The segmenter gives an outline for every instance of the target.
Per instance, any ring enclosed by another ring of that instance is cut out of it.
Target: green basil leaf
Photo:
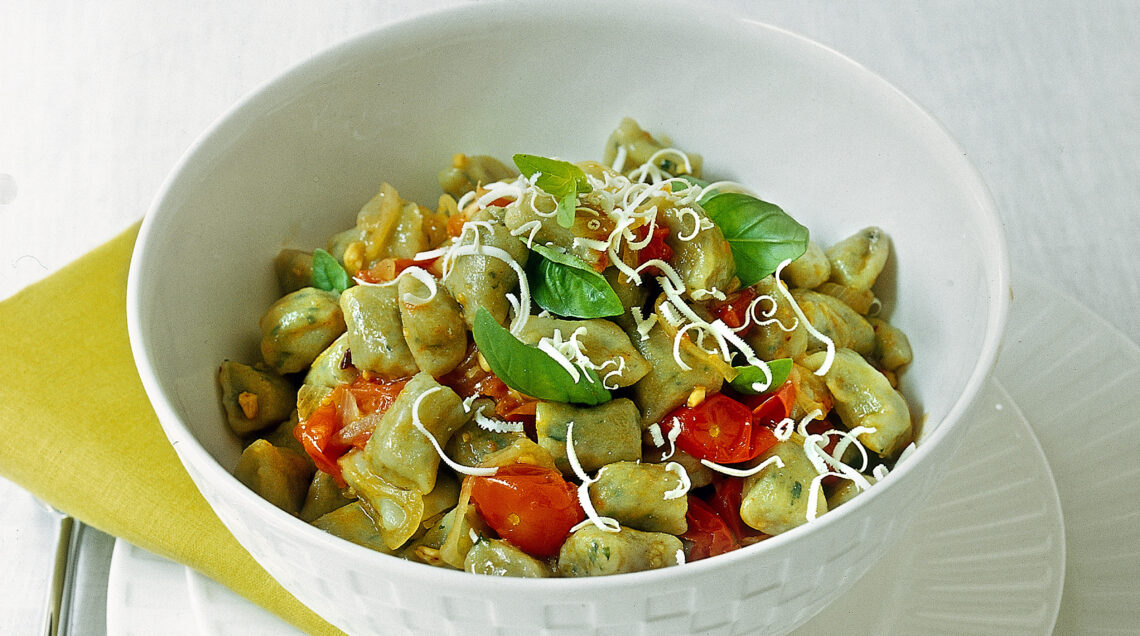
[[[591,193],[592,189],[584,172],[577,166],[569,162],[538,156],[519,153],[513,156],[514,163],[523,175],[530,179],[538,175],[534,185],[558,199],[557,219],[560,226],[570,228],[573,224],[578,194]]]
[[[530,258],[527,267],[532,299],[541,307],[559,316],[589,319],[621,315],[624,311],[624,306],[606,279],[578,257],[557,250],[545,245],[533,244],[530,249],[542,258]]]
[[[743,193],[720,193],[701,204],[710,218],[722,231],[731,248],[737,268],[737,275],[743,287],[750,286],[774,272],[782,261],[796,259],[806,251],[809,237],[808,229],[797,222],[777,206]]]
[[[577,196],[576,192],[564,196],[559,200],[556,212],[556,219],[558,224],[563,227],[568,228],[572,227],[574,223],[577,205]]]
[[[734,367],[739,373],[730,383],[733,388],[740,393],[754,395],[768,392],[776,389],[786,381],[792,368],[792,358],[782,358],[766,362],[772,375],[772,381],[766,390],[762,392],[755,390],[752,385],[757,382],[763,384],[765,379],[763,371],[757,367],[751,365],[742,367]]]
[[[593,370],[583,369],[579,381],[575,382],[569,372],[544,351],[520,341],[506,329],[499,325],[484,307],[477,310],[473,331],[474,340],[492,372],[511,388],[532,397],[544,400],[595,405],[609,401],[611,396]]]
[[[339,262],[325,250],[318,248],[314,251],[312,265],[312,282],[314,287],[328,291],[342,292],[353,285],[353,282]]]

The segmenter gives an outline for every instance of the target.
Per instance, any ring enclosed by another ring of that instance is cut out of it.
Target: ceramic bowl
[[[128,309],[131,344],[146,391],[180,459],[219,517],[254,557],[297,598],[349,633],[563,633],[789,632],[850,587],[890,547],[950,463],[966,425],[962,417],[993,366],[1009,300],[1008,267],[1001,226],[986,187],[960,147],[929,114],[878,76],[832,50],[784,30],[687,5],[565,2],[473,5],[378,29],[317,55],[275,79],[238,104],[207,131],[173,170],[142,225],[130,272]],[[922,432],[917,451],[874,489],[814,522],[746,549],[680,567],[584,580],[504,580],[439,569],[375,553],[317,530],[265,502],[231,476],[241,444],[226,428],[217,398],[215,367],[225,358],[257,360],[258,318],[276,296],[271,260],[282,246],[313,246],[353,223],[357,209],[387,180],[407,198],[433,205],[439,193],[434,174],[457,152],[507,157],[522,152],[580,160],[600,158],[607,134],[627,115],[705,158],[705,173],[748,184],[810,228],[816,241],[826,245],[869,225],[881,226],[892,236],[893,258],[877,289],[892,322],[908,332],[916,359],[903,376],[903,387]]]

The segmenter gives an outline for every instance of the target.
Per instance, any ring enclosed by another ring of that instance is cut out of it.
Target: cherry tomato
[[[754,425],[752,412],[746,405],[719,392],[707,398],[696,407],[681,406],[668,415],[659,423],[666,434],[677,425],[682,428],[676,439],[677,446],[694,457],[718,463],[738,463],[753,459],[774,445],[776,440],[772,430],[763,425]]]
[[[654,259],[670,262],[673,257],[673,249],[665,242],[669,232],[668,226],[658,225],[654,227],[652,238],[647,245],[637,252],[638,265]],[[649,225],[645,224],[634,230],[635,241],[644,240],[649,231]],[[662,274],[661,270],[653,265],[644,270],[649,276],[658,276]]]
[[[778,441],[775,435],[774,430],[777,424],[788,416],[790,407],[786,406],[780,394],[782,387],[753,409],[751,413],[752,434],[750,451],[753,453],[752,457],[756,457],[774,446]],[[790,386],[787,382],[784,386]]]
[[[340,487],[344,486],[341,470],[336,460],[352,447],[335,439],[336,434],[342,426],[341,419],[334,404],[330,402],[321,405],[306,419],[299,422],[294,429],[294,435],[319,469],[333,476]]]
[[[557,470],[528,464],[514,464],[499,468],[495,475],[472,477],[471,500],[482,517],[502,538],[532,556],[547,557],[557,554],[571,528],[584,519],[585,515],[579,503],[575,487],[565,481]]]
[[[338,391],[348,391],[353,397],[361,415],[386,412],[406,384],[407,380],[388,381],[376,378],[368,379],[360,375],[352,383],[338,387],[330,398],[335,404],[340,404]],[[343,426],[336,434],[336,441],[363,449],[370,438],[375,427],[375,418],[360,418],[353,422],[344,422],[344,414],[340,413]]]
[[[680,425],[681,430],[676,439],[677,446],[694,457],[720,463],[732,463],[746,461],[751,437],[751,412],[747,407],[723,394],[718,393],[708,397],[696,407],[681,406],[662,419],[661,426],[665,433]]]
[[[407,379],[393,380],[385,380],[378,378],[365,378],[362,374],[345,387],[353,396],[361,412],[365,414],[377,412],[385,412],[392,404],[407,382]]]
[[[342,412],[338,407],[345,391],[352,395],[361,414],[382,413],[388,409],[408,380],[384,380],[376,378],[367,378],[362,375],[351,382],[337,387],[308,418],[299,422],[294,429],[293,433],[319,469],[333,476],[339,485],[344,485],[337,459],[354,447],[363,448],[372,434],[373,427],[356,427],[346,428]]]
[[[754,415],[753,420],[755,422],[764,419],[763,424],[771,427],[782,419],[790,416],[793,407],[795,403],[796,388],[792,380],[787,380],[778,389],[758,395],[746,395],[739,398],[741,402],[753,410]],[[775,417],[775,421],[769,424],[763,416]],[[776,403],[781,405],[783,409],[775,409]],[[776,417],[774,416],[782,410],[782,415]],[[761,413],[757,412],[763,409]]]
[[[742,495],[743,479],[728,476],[716,475],[713,481],[713,493],[707,502],[708,506],[715,511],[731,532],[738,544],[752,543],[757,538],[767,536],[743,523],[740,514]]]
[[[692,543],[686,556],[690,562],[726,553],[741,547],[727,524],[718,512],[697,497],[690,495],[688,499],[688,508],[686,513],[687,531],[681,536]]]
[[[710,308],[714,316],[720,319],[728,326],[733,329],[740,328],[747,320],[748,311],[755,299],[759,297],[759,293],[752,287],[748,287],[727,295],[725,301],[715,301],[710,304]],[[751,330],[751,326],[739,334],[743,336]]]

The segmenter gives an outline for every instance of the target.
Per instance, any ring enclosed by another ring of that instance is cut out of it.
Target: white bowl
[[[132,347],[146,391],[181,460],[223,522],[262,565],[302,602],[349,633],[597,631],[611,633],[716,631],[781,633],[802,623],[851,586],[895,541],[950,462],[965,427],[961,418],[993,365],[1009,301],[1008,269],[1002,231],[989,194],[963,152],[934,119],[885,81],[834,51],[783,30],[685,5],[561,2],[471,6],[380,29],[342,44],[285,73],[236,106],[202,137],[174,170],[143,223],[130,271],[128,314]],[[805,526],[746,549],[680,567],[584,580],[498,579],[433,568],[375,553],[312,528],[261,499],[230,476],[241,447],[226,427],[216,397],[215,368],[225,358],[257,360],[257,319],[275,297],[271,260],[282,246],[320,246],[329,234],[351,225],[358,209],[387,179],[407,198],[431,204],[439,194],[434,175],[457,152],[508,157],[518,151],[577,160],[600,158],[607,134],[626,115],[706,158],[705,173],[748,183],[810,228],[815,239],[825,245],[868,225],[880,225],[892,236],[894,257],[878,288],[892,321],[908,332],[916,359],[904,375],[904,390],[924,431],[917,452],[869,493]]]

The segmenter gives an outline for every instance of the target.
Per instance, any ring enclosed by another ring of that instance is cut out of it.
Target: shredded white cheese
[[[403,302],[413,306],[421,306],[431,301],[436,297],[438,290],[437,282],[435,278],[425,270],[417,266],[413,266],[405,269],[397,276],[397,280],[405,275],[410,276],[423,284],[428,290],[428,295],[424,297],[416,296],[409,292],[404,294],[402,297]]]
[[[748,477],[758,473],[765,469],[769,466],[773,464],[782,469],[785,465],[782,459],[778,455],[774,455],[757,465],[747,469],[739,469],[718,464],[705,459],[701,459],[701,463],[713,470],[730,476],[741,477]]]
[[[790,293],[780,280],[782,270],[791,263],[791,259],[785,259],[777,268],[775,275],[777,288],[785,298],[801,323],[814,337],[825,344],[826,350],[825,359],[820,368],[815,371],[816,376],[824,376],[830,368],[834,358],[836,349],[833,341],[813,327]]]
[[[489,256],[497,259],[507,264],[515,273],[519,280],[519,287],[520,297],[517,309],[509,331],[516,336],[520,334],[530,316],[530,299],[529,286],[525,272],[522,267],[509,253],[502,249],[494,246],[475,244],[457,245],[451,249],[445,258],[444,268],[443,279],[447,278],[453,270],[454,260],[460,256],[469,255]]]
[[[572,421],[567,424],[566,439],[567,458],[575,475],[581,480],[577,493],[579,501],[587,517],[586,521],[591,522],[600,530],[607,532],[620,532],[620,527],[618,521],[610,517],[602,517],[598,515],[590,497],[588,487],[597,480],[590,477],[582,468],[574,449],[573,440],[573,430],[574,422]]]
[[[495,475],[497,467],[473,467],[460,464],[447,456],[436,437],[428,431],[421,421],[419,414],[419,409],[424,399],[438,391],[444,388],[438,385],[420,394],[412,404],[412,424],[415,429],[427,438],[439,456],[441,460],[454,470],[462,474],[477,476],[486,476]]]
[[[514,422],[486,416],[480,411],[475,413],[474,420],[479,427],[490,432],[499,433],[512,433],[524,431],[524,426],[522,422]]]
[[[678,216],[682,221],[687,218],[692,218],[692,230],[688,235],[679,233],[676,239],[687,242],[693,240],[702,230],[701,218],[695,210],[689,207],[677,208]]]
[[[683,466],[676,462],[668,462],[665,467],[666,471],[672,472],[677,475],[679,482],[677,487],[664,493],[664,499],[669,500],[679,498],[685,496],[691,488],[691,481],[687,472]]]
[[[522,224],[517,228],[509,233],[513,236],[520,236],[524,234],[528,234],[526,245],[528,249],[532,249],[538,230],[542,228],[542,223],[536,219]]]
[[[549,338],[541,338],[537,345],[537,348],[548,354],[556,362],[570,375],[574,383],[578,383],[581,377],[581,372],[559,349],[553,344]]]
[[[657,320],[657,313],[651,313],[648,317],[644,317],[642,308],[634,306],[630,310],[633,318],[641,341],[648,340],[649,334]]]
[[[462,407],[465,413],[470,413],[472,408],[473,403],[480,397],[479,394],[474,394],[462,400]]]

